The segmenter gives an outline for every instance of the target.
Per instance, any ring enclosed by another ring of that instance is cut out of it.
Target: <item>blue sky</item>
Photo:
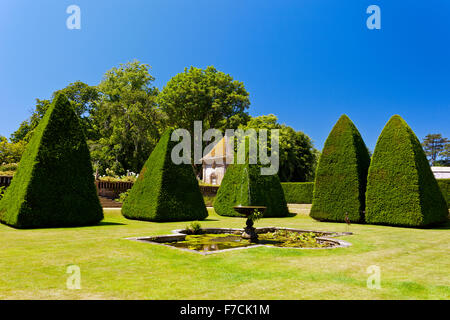
[[[0,134],[8,137],[31,112],[36,98],[49,98],[52,92],[78,80],[94,85],[99,83],[105,71],[134,59],[151,65],[156,87],[161,88],[173,76],[189,66],[204,67],[211,65],[245,83],[251,99],[250,114],[254,116],[273,113],[279,117],[279,121],[305,132],[320,150],[330,130],[341,114],[346,113],[357,126],[369,148],[373,150],[378,136],[391,115],[400,113],[421,140],[427,133],[440,133],[449,138],[450,86],[450,0],[411,1],[351,0],[344,1],[320,0],[271,1],[255,0],[97,0],[93,1],[77,0],[2,0],[0,6]],[[66,7],[76,3],[81,9],[81,30],[67,30],[66,25]],[[369,30],[366,26],[366,8],[373,3],[381,7],[381,30]]]

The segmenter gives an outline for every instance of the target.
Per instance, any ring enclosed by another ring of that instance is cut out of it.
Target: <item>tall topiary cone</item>
[[[0,220],[4,223],[19,228],[35,228],[80,226],[96,224],[103,219],[103,212],[97,194],[89,150],[78,118],[64,94],[58,94],[37,127],[24,153],[12,182],[0,204]]]
[[[365,198],[366,184],[367,174],[370,162],[370,157],[366,146],[359,132],[354,124],[346,115],[342,115],[331,131],[325,143],[316,172],[312,206],[310,216],[315,219],[322,221],[344,222],[347,213],[350,221],[360,223],[364,222]]]
[[[171,141],[172,129],[165,132],[146,162],[122,207],[122,214],[127,218],[132,219],[162,222],[173,221],[204,220],[208,215],[205,204],[192,167],[190,164],[182,164],[178,165],[174,164],[171,158],[172,149],[178,142]]]
[[[396,226],[423,227],[442,222],[447,220],[448,212],[445,200],[435,179],[420,143],[413,131],[400,116],[394,115],[386,125],[378,139],[374,152],[369,170],[366,202],[367,206],[366,221],[372,224],[380,224]]]
[[[267,207],[263,217],[284,217],[289,215],[287,205],[282,187],[278,175],[261,175],[260,169],[260,165],[244,164],[233,164],[228,167],[214,202],[214,209],[219,215],[226,216],[242,216],[232,208],[239,205],[246,206],[263,206]]]

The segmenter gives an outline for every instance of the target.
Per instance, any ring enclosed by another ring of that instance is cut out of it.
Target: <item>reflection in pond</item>
[[[245,247],[255,245],[249,242],[251,241],[242,239],[240,235],[226,234],[204,234],[202,235],[188,235],[184,241],[168,242],[164,243],[164,244],[176,247],[199,251],[214,251],[241,247]]]

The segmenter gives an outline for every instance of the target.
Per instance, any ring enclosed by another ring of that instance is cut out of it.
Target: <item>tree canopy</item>
[[[245,111],[250,106],[249,94],[246,90],[243,83],[233,79],[231,75],[216,70],[212,65],[204,69],[191,67],[176,75],[169,81],[158,96],[157,100],[160,107],[165,113],[167,125],[176,128],[183,128],[189,130],[193,134],[193,125],[194,121],[202,121],[204,131],[211,128],[222,129],[235,129],[238,125],[247,121],[249,116]]]
[[[24,141],[11,142],[10,143],[6,137],[0,136],[0,165],[4,163],[17,163],[19,162],[24,151],[26,145]]]
[[[106,72],[98,85],[93,86],[77,81],[60,90],[55,91],[49,99],[37,99],[32,113],[11,136],[11,144],[2,140],[1,148],[10,150],[2,154],[14,153],[15,156],[2,157],[8,162],[12,159],[18,161],[24,148],[31,138],[35,130],[57,94],[64,93],[78,117],[89,147],[94,166],[100,175],[108,172],[121,175],[128,171],[139,172],[164,131],[170,128],[185,128],[193,135],[194,121],[202,121],[203,131],[213,128],[221,130],[238,128],[245,129],[255,128],[280,129],[280,165],[279,178],[283,181],[309,181],[313,179],[318,151],[313,148],[311,139],[305,134],[290,127],[278,123],[276,116],[270,115],[253,118],[246,112],[250,105],[249,95],[243,83],[211,66],[204,69],[191,67],[176,75],[164,86],[161,92],[154,85],[155,78],[150,73],[151,67],[136,60],[115,67]],[[211,142],[202,142],[204,147]]]
[[[126,169],[135,172],[139,172],[160,137],[162,115],[156,105],[156,97],[158,93],[158,89],[152,85],[154,78],[150,73],[150,66],[134,61],[113,68],[107,72],[98,87],[100,94],[100,101],[97,107],[92,113],[92,121],[96,130],[99,134],[99,139],[89,142],[94,161],[103,168],[109,167],[117,173],[123,173]]]
[[[55,97],[60,93],[66,96],[75,112],[80,119],[81,124],[84,134],[89,138],[93,136],[94,134],[92,127],[90,116],[91,111],[96,107],[99,99],[99,94],[97,88],[94,86],[90,86],[80,81],[73,82],[66,87],[53,93],[50,100],[44,99],[36,99],[36,105],[29,119],[22,122],[19,128],[11,136],[11,142],[25,141],[27,142],[30,140],[34,130],[49,108]]]
[[[435,165],[441,162],[448,162],[449,158],[450,141],[442,136],[442,134],[429,134],[423,139],[422,146],[429,161],[431,165]],[[441,161],[438,159],[441,158]]]
[[[290,127],[284,124],[279,124],[276,115],[270,114],[251,118],[245,125],[239,127],[244,130],[253,129],[257,132],[261,129],[265,129],[269,130],[276,129],[280,130],[279,139],[279,157],[280,165],[278,175],[282,182],[299,182],[312,181],[314,178],[314,172],[317,160],[317,152],[314,148],[311,139],[301,131],[297,131]],[[271,145],[270,130],[268,133],[268,151],[271,152]]]

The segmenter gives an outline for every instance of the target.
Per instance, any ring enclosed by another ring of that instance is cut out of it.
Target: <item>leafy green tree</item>
[[[193,136],[194,121],[202,121],[204,131],[213,128],[221,130],[226,129],[236,129],[239,125],[248,121],[249,116],[245,111],[250,106],[249,95],[241,81],[234,80],[232,76],[217,70],[212,66],[203,69],[190,66],[190,69],[185,68],[184,72],[175,75],[166,85],[158,96],[157,100],[160,107],[164,112],[166,117],[165,120],[168,126],[176,128],[182,128],[187,129]]]
[[[100,101],[96,108],[91,111],[92,121],[96,132],[100,133],[99,139],[89,141],[94,162],[103,170],[109,167],[118,174],[122,173],[126,170],[131,170],[135,172],[139,172],[160,137],[162,113],[156,107],[156,97],[158,93],[158,88],[151,86],[155,78],[149,74],[150,66],[137,61],[133,61],[108,70],[98,87],[100,94]]]
[[[22,122],[19,128],[11,136],[11,141],[16,143],[22,140],[26,142],[30,140],[35,128],[43,117],[58,93],[65,94],[79,118],[82,126],[83,131],[87,138],[91,138],[96,135],[93,129],[90,117],[90,113],[96,106],[99,100],[99,93],[95,86],[90,86],[82,82],[77,81],[60,90],[54,92],[50,100],[43,99],[45,100],[36,99],[36,104],[33,112],[29,119]]]
[[[317,151],[313,146],[311,139],[307,135],[300,131],[296,131],[291,127],[278,123],[277,116],[270,114],[251,118],[246,124],[239,127],[244,130],[253,129],[257,132],[261,129],[265,129],[269,130],[276,129],[280,129],[279,140],[279,157],[280,165],[278,175],[282,182],[291,182],[295,181],[299,182],[310,181],[314,180],[314,173],[317,160]],[[268,133],[268,151],[271,152],[270,141],[270,130]]]
[[[53,94],[53,99],[58,93],[62,93],[66,96],[75,112],[81,120],[81,125],[84,133],[87,139],[93,139],[98,138],[99,134],[94,128],[92,119],[91,114],[97,109],[100,98],[100,94],[96,86],[90,86],[82,82],[78,81],[69,85],[65,88],[57,91]]]
[[[440,152],[439,155],[441,158],[441,160],[437,162],[441,165],[446,166],[450,166],[450,141],[447,141],[444,147],[443,151]]]
[[[0,136],[0,165],[4,163],[18,163],[20,160],[23,153],[25,149],[26,144],[22,141],[14,142],[8,142],[8,140],[6,137]]]
[[[20,126],[11,136],[11,141],[15,143],[22,141],[28,143],[35,129],[51,104],[50,100],[45,100],[36,99],[36,103],[35,108],[31,115],[29,119],[22,122]]]
[[[422,146],[426,155],[429,160],[431,165],[434,165],[438,159],[438,158],[443,151],[445,157],[445,151],[444,151],[449,142],[447,138],[443,138],[441,134],[429,134],[423,139]]]
[[[246,90],[242,82],[234,80],[232,76],[217,70],[211,65],[204,69],[192,67],[185,68],[184,72],[175,75],[166,85],[158,96],[157,101],[159,106],[165,115],[165,122],[166,126],[174,128],[182,128],[188,130],[193,138],[194,134],[194,121],[202,121],[203,131],[213,128],[221,130],[228,129],[235,129],[241,124],[245,124],[249,118],[248,114],[245,110],[250,106],[249,94]],[[200,173],[199,166],[193,164],[194,170],[197,174]],[[203,141],[203,148],[207,143]],[[194,144],[194,138],[191,143]]]

